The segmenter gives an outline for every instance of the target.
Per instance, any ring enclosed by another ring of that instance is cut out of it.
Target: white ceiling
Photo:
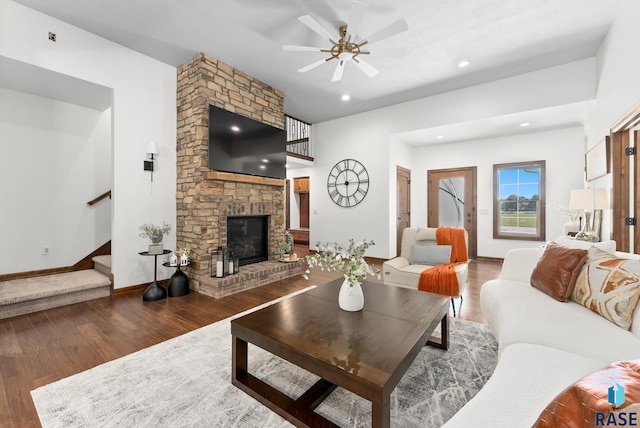
[[[606,35],[621,0],[362,0],[370,6],[358,33],[365,37],[399,18],[404,18],[408,24],[408,31],[371,45],[367,61],[381,71],[376,77],[369,78],[353,65],[348,63],[342,81],[330,82],[335,61],[301,74],[297,69],[323,58],[325,54],[313,52],[289,52],[281,50],[283,44],[319,46],[328,44],[296,18],[309,13],[326,28],[336,32],[349,15],[352,0],[56,0],[14,0],[20,3],[177,67],[202,51],[283,91],[285,95],[285,113],[312,123],[319,122],[594,56]],[[497,135],[497,126],[506,119],[518,122],[519,118],[495,118],[496,123],[472,124],[481,137]],[[584,108],[578,105],[574,111],[568,107],[562,111],[568,123],[580,121]],[[560,111],[550,123],[535,125],[541,129],[559,127]],[[404,136],[409,143],[417,144],[425,138],[416,133]],[[467,68],[458,68],[457,63],[464,58],[472,63]],[[351,94],[351,100],[345,103],[340,98],[343,93]],[[402,58],[394,54],[399,48],[407,52]],[[443,129],[432,132],[454,131]]]

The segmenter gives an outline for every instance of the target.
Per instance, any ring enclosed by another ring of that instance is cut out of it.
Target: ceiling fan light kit
[[[407,22],[403,19],[398,20],[376,32],[358,43],[355,42],[358,30],[368,10],[368,5],[357,0],[354,0],[347,23],[339,27],[338,32],[339,37],[337,42],[332,34],[309,15],[304,15],[298,18],[303,24],[322,37],[328,40],[333,45],[329,48],[324,48],[308,46],[283,45],[283,50],[290,51],[318,52],[331,54],[328,58],[317,61],[299,69],[298,72],[307,72],[329,61],[336,59],[338,63],[332,77],[331,82],[341,81],[346,63],[352,61],[364,73],[371,78],[378,74],[379,70],[364,60],[360,55],[369,55],[370,51],[361,49],[363,46],[395,35],[408,29]]]

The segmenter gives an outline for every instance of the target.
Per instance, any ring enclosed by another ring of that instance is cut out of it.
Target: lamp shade
[[[158,153],[158,149],[156,144],[154,141],[150,141],[147,146],[146,153],[149,154],[157,155]]]
[[[607,189],[603,188],[598,188],[594,189],[581,189],[571,190],[570,199],[570,208],[575,209],[582,209],[590,211],[594,209],[605,209],[609,208],[609,201]]]

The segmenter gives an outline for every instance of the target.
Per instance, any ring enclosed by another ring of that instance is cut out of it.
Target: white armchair
[[[390,285],[413,289],[418,289],[418,285],[421,273],[425,270],[433,267],[433,265],[421,264],[410,264],[410,257],[413,246],[434,246],[438,245],[436,239],[436,228],[430,228],[418,227],[416,228],[407,228],[403,231],[400,256],[389,260],[383,263],[384,283]],[[455,307],[453,304],[453,298],[460,298],[462,304],[462,298],[461,294],[466,286],[468,277],[468,263],[462,263],[455,266],[455,270],[459,288],[459,295],[451,296],[454,315],[455,317]],[[468,235],[465,230],[465,240],[468,250]]]

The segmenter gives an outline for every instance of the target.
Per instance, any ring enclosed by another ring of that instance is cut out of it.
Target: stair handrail
[[[108,197],[111,199],[111,190],[108,190],[108,191],[99,196],[92,200],[86,203],[90,206],[94,205],[104,199]]]

